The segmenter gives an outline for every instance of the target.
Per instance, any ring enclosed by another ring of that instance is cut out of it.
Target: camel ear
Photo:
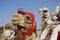
[[[41,16],[43,14],[43,10],[42,9],[38,9],[38,12]]]

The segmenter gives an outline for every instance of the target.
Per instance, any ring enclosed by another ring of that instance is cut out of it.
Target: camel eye
[[[43,10],[44,13],[49,12],[47,10]]]
[[[30,17],[25,17],[29,20],[30,20]]]

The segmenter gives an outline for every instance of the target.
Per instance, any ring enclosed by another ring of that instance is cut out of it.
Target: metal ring
[[[20,10],[24,11],[23,8],[19,8],[18,10]]]

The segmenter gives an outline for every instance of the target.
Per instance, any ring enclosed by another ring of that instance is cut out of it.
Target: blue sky
[[[35,13],[35,16],[37,24],[37,28],[39,28],[40,30],[41,26],[40,28],[41,22],[41,15],[38,14],[38,9],[40,8],[47,7],[51,13],[53,13],[55,8],[56,8],[57,5],[60,5],[60,0],[0,0],[0,26],[5,25],[7,23],[11,22],[11,18],[13,14],[17,13],[17,11],[19,8],[23,8],[25,11],[32,12],[34,15]]]

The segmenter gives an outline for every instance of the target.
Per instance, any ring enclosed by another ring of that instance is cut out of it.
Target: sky
[[[24,11],[31,12],[35,15],[36,20],[37,24],[37,28],[40,29],[41,27],[41,20],[42,16],[39,14],[38,13],[38,9],[41,8],[47,7],[49,9],[50,13],[53,13],[56,7],[56,6],[60,5],[60,0],[0,0],[0,26],[4,26],[6,24],[11,22],[11,19],[13,15],[17,13],[17,11],[19,8],[23,8]]]

